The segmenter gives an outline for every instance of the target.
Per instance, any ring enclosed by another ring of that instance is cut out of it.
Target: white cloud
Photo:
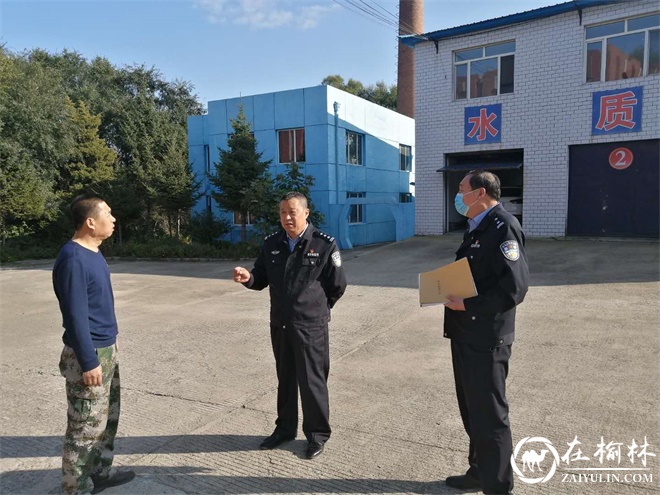
[[[206,12],[207,20],[212,23],[230,23],[247,26],[253,29],[270,29],[284,27],[295,27],[304,30],[316,27],[323,16],[336,10],[340,5],[334,4],[326,6],[310,4],[300,6],[301,2],[290,2],[279,0],[196,0],[195,5]]]
[[[309,29],[315,27],[318,23],[320,18],[325,15],[335,11],[341,7],[335,3],[327,6],[315,5],[301,8],[301,23],[299,27],[302,29]]]

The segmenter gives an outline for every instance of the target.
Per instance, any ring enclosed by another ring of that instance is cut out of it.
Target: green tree
[[[121,103],[113,107],[109,114],[112,118],[108,136],[119,151],[121,172],[141,203],[141,214],[132,233],[143,238],[152,238],[167,230],[173,235],[172,225],[180,225],[183,204],[195,204],[196,188],[192,187],[194,181],[188,169],[187,146],[187,115],[201,114],[201,108],[187,83],[176,82],[171,84],[164,81],[157,70],[140,66],[117,70],[116,80],[122,89]],[[187,189],[190,193],[189,198],[182,198],[181,194]],[[171,208],[167,203],[167,197],[176,201]],[[179,147],[180,152],[174,153],[173,142]]]
[[[193,241],[213,246],[217,246],[221,243],[220,238],[231,230],[231,226],[228,220],[216,218],[211,210],[200,213],[193,213],[188,224],[186,229]]]
[[[275,177],[274,184],[276,191],[278,204],[280,198],[289,192],[301,192],[308,200],[308,205],[310,212],[309,220],[316,226],[320,226],[324,221],[324,216],[315,207],[311,199],[311,189],[315,182],[314,176],[305,174],[301,168],[300,164],[294,162],[286,165],[286,174],[279,174]]]
[[[364,98],[389,109],[396,110],[397,106],[397,86],[393,84],[389,86],[382,81],[378,81],[375,85],[371,85],[366,88]]]
[[[112,205],[118,228],[113,240],[128,237],[143,241],[168,232],[174,235],[183,219],[188,217],[187,209],[197,198],[196,179],[192,176],[187,157],[187,117],[204,112],[190,84],[184,81],[166,81],[157,69],[143,66],[116,67],[105,58],[97,57],[90,62],[76,52],[51,53],[38,49],[16,55],[0,46],[0,182],[3,189],[0,193],[2,218],[0,224],[2,237],[47,230],[64,218],[64,207],[72,195],[84,190],[104,195]]]
[[[378,81],[376,84],[365,86],[361,82],[351,78],[346,83],[341,75],[328,75],[322,81],[322,85],[329,85],[345,91],[392,110],[396,110],[397,96],[397,86],[393,84],[389,86],[382,81]]]
[[[0,240],[3,245],[7,238],[31,233],[36,225],[41,221],[53,218],[54,195],[52,191],[51,183],[35,165],[25,150],[15,144],[0,139]]]
[[[228,140],[228,150],[220,150],[219,160],[215,165],[215,173],[209,175],[209,179],[216,189],[212,195],[222,209],[241,213],[241,238],[244,242],[247,238],[246,223],[248,214],[253,208],[253,202],[258,200],[254,188],[257,182],[264,177],[272,160],[262,161],[262,153],[257,152],[257,142],[251,132],[251,126],[244,113],[241,106],[236,119],[231,120],[233,131]]]
[[[125,205],[113,205],[113,211],[129,215],[118,219],[118,239],[122,239],[122,233],[145,240],[167,231],[173,236],[185,214],[180,204],[192,204],[197,197],[190,187],[190,198],[182,199],[183,184],[193,182],[187,170],[187,116],[201,114],[203,110],[190,83],[177,80],[173,82],[166,81],[158,70],[141,65],[117,68],[104,58],[98,57],[89,62],[75,52],[65,51],[59,54],[49,54],[43,51],[33,51],[32,58],[59,71],[67,94],[75,103],[84,102],[92,112],[101,116],[99,134],[116,153],[115,183],[102,188],[115,202],[122,200],[130,201]],[[177,143],[181,150],[173,161],[172,143]],[[174,197],[175,204],[170,208],[167,197]]]
[[[289,192],[300,192],[307,198],[310,211],[309,221],[317,227],[324,223],[324,216],[315,208],[311,198],[311,189],[314,184],[314,176],[306,175],[298,163],[294,162],[286,165],[286,172],[282,174],[277,174],[273,180],[269,173],[261,180],[253,184],[253,201],[252,212],[255,219],[255,227],[260,234],[266,235],[280,229],[279,208],[279,203],[282,197]]]
[[[154,107],[153,102],[143,93],[131,98],[126,98],[117,110],[114,133],[115,145],[118,150],[120,160],[119,173],[124,179],[123,184],[132,190],[132,195],[138,202],[141,212],[136,224],[130,229],[131,235],[145,241],[160,234],[158,212],[158,178],[164,176],[161,158],[166,149],[167,133],[165,126],[166,115],[159,113]]]
[[[73,142],[68,135],[68,117],[64,105],[64,94],[58,86],[57,73],[40,67],[32,67],[29,63],[0,47],[0,236],[3,242],[9,237],[28,234],[56,216],[54,184],[59,163],[66,157]]]
[[[188,161],[188,154],[184,147],[171,142],[163,158],[163,165],[156,178],[157,202],[166,215],[169,232],[170,236],[180,237],[182,217],[191,209],[202,195],[200,191],[201,180],[197,179],[192,166]]]
[[[67,160],[63,164],[60,170],[57,184],[60,191],[74,196],[85,190],[110,181],[114,178],[115,174],[114,166],[117,156],[98,135],[98,131],[101,120],[100,116],[91,114],[85,102],[81,101],[75,104],[67,97],[65,103],[69,116],[74,143]]]
[[[143,215],[143,206],[142,199],[137,191],[133,180],[125,173],[120,172],[115,179],[94,191],[104,198],[112,208],[112,214],[116,218],[115,229],[115,233],[110,241],[121,245],[127,238],[143,239],[144,237],[141,231],[141,227]]]

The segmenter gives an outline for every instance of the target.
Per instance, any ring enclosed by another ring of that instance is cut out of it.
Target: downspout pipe
[[[336,204],[340,204],[339,179],[340,179],[339,166],[339,157],[338,131],[339,117],[338,113],[340,105],[336,100],[333,104],[334,114],[334,126],[335,156],[336,188]]]

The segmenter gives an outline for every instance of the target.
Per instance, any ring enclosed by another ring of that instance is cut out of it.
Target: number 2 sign
[[[631,150],[624,147],[614,149],[609,156],[609,163],[611,167],[617,170],[623,170],[627,168],[632,164],[634,156]]]

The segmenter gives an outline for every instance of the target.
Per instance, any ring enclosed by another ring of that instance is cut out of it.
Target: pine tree
[[[69,115],[69,121],[74,142],[68,159],[61,168],[58,180],[58,185],[61,193],[74,196],[84,190],[108,182],[114,178],[114,166],[117,156],[98,135],[98,131],[101,121],[100,116],[91,113],[83,100],[75,104],[67,97],[65,106]]]
[[[60,224],[68,230],[66,219],[68,199],[82,190],[106,196],[117,219],[116,239],[149,239],[162,234],[188,213],[183,210],[196,201],[195,179],[190,173],[187,155],[187,115],[201,115],[203,110],[189,82],[181,81],[167,82],[157,69],[143,66],[117,67],[104,58],[98,57],[89,62],[77,52],[65,51],[52,54],[40,48],[16,55],[0,45],[0,238],[38,234],[43,241],[46,230],[56,234]]]
[[[305,174],[301,168],[300,164],[294,162],[286,165],[287,169],[286,174],[278,174],[275,178],[275,186],[277,193],[278,202],[281,197],[289,192],[301,192],[307,199],[310,212],[309,221],[314,225],[318,227],[324,222],[324,215],[316,210],[311,199],[311,190],[315,181],[314,176]]]
[[[251,126],[246,117],[241,106],[236,119],[231,120],[233,131],[228,140],[228,150],[220,150],[219,160],[215,165],[215,174],[209,175],[209,180],[217,189],[211,194],[220,207],[227,211],[239,212],[241,216],[241,238],[243,242],[247,239],[246,222],[251,209],[252,200],[256,200],[253,191],[254,183],[264,178],[271,160],[261,161],[262,153],[256,152],[257,142],[251,131]]]
[[[294,162],[286,165],[286,173],[276,175],[274,179],[268,174],[262,179],[253,184],[253,215],[256,219],[255,225],[257,230],[264,235],[274,232],[280,228],[279,203],[282,197],[289,192],[301,192],[307,199],[310,212],[309,221],[318,228],[324,221],[324,216],[316,210],[311,199],[311,189],[314,184],[314,176],[304,174],[300,164]]]
[[[197,179],[192,166],[188,161],[188,153],[184,146],[178,145],[173,141],[169,146],[163,158],[163,166],[156,179],[156,188],[158,192],[158,204],[166,216],[170,236],[180,237],[181,229],[181,221],[184,213],[189,211],[201,196],[200,188],[201,180]]]

